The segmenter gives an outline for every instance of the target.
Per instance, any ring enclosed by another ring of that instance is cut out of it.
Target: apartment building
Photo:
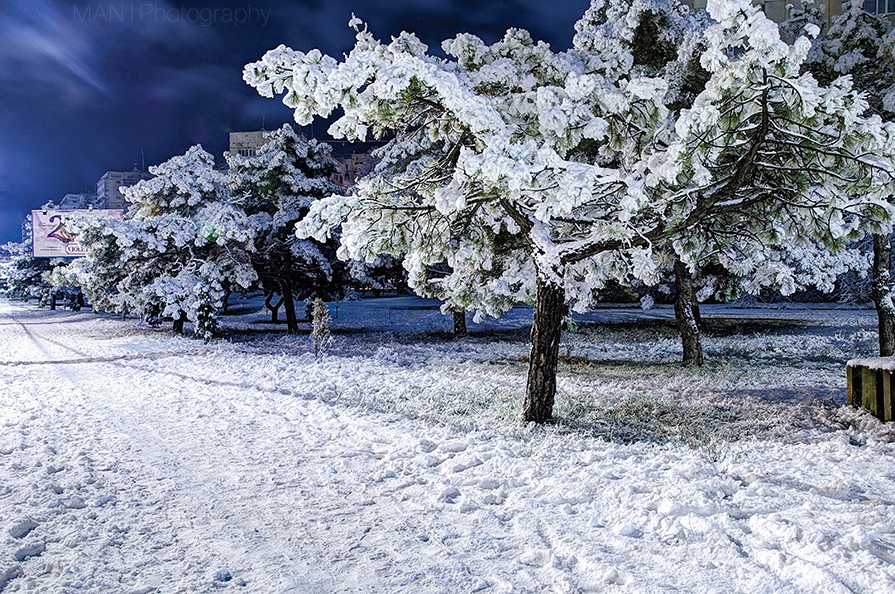
[[[330,176],[330,180],[344,191],[353,186],[370,157],[367,153],[359,153],[355,152],[345,156],[334,156],[333,159],[336,169],[335,173]],[[229,152],[244,157],[254,157],[258,149],[267,142],[266,131],[247,131],[245,132],[230,132],[229,137]],[[297,136],[304,142],[308,142],[308,137],[302,131],[296,131]]]
[[[59,205],[59,210],[75,210],[88,209],[94,207],[97,201],[97,194],[93,193],[70,193],[65,195]]]
[[[229,153],[249,158],[255,156],[258,149],[266,143],[266,131],[260,131],[234,132],[229,133]]]
[[[360,176],[370,169],[370,165],[371,157],[369,153],[358,152],[354,152],[349,155],[341,158],[335,157],[337,171],[329,178],[344,191],[348,191],[356,182]]]
[[[151,179],[153,175],[135,170],[130,172],[109,171],[104,174],[97,183],[96,188],[96,200],[93,206],[99,209],[123,209],[127,208],[128,204],[121,192],[121,188],[133,186],[140,181]]]
[[[788,19],[793,8],[800,8],[803,4],[802,0],[753,0],[753,4],[760,6],[768,17],[778,23]],[[895,25],[895,0],[853,0],[861,4],[866,12],[873,14],[887,16]],[[843,5],[849,0],[814,0],[813,5],[822,7],[828,18],[841,13]],[[685,3],[695,9],[706,9],[707,0],[684,0]]]

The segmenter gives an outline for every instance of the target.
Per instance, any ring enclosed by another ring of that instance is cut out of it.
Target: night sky
[[[242,81],[242,67],[282,43],[302,52],[315,48],[338,58],[353,47],[353,33],[347,25],[352,12],[368,23],[373,34],[384,40],[404,30],[413,31],[439,55],[441,41],[460,32],[472,32],[492,44],[510,27],[523,27],[558,51],[570,47],[575,22],[587,8],[590,0],[338,0],[207,2],[76,2],[56,0],[0,0],[0,243],[21,240],[20,225],[27,212],[51,200],[58,203],[65,194],[95,190],[95,183],[106,170],[124,170],[157,164],[199,143],[221,163],[230,131],[274,129],[292,120],[292,112],[277,99],[264,99]],[[304,132],[323,139],[326,124],[320,123]]]

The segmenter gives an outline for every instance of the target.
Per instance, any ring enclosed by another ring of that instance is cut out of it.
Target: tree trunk
[[[267,294],[265,301],[265,305],[271,313],[271,323],[278,323],[278,311],[280,307],[283,303],[283,297],[281,296],[278,301],[274,304],[272,302],[275,293],[271,292]]]
[[[888,234],[873,234],[873,245],[874,249],[872,297],[876,307],[878,318],[879,344],[880,356],[893,356],[895,352],[895,304],[893,304],[890,265],[892,249]]]
[[[552,416],[556,390],[556,375],[563,315],[565,311],[565,293],[563,288],[538,278],[536,301],[531,332],[531,345],[529,367],[523,414],[523,421],[541,423],[548,421]]]
[[[674,307],[675,315],[682,341],[683,349],[683,364],[698,366],[703,365],[703,354],[701,345],[699,327],[693,310],[694,294],[691,274],[687,266],[678,259],[674,261],[674,270],[676,285],[676,293]]]
[[[184,326],[186,319],[186,314],[183,312],[181,312],[178,317],[174,319],[172,326],[172,333],[179,335],[183,334],[184,330]]]
[[[466,314],[465,310],[453,311],[453,336],[457,338],[467,337],[468,333],[466,318]]]
[[[49,298],[50,310],[54,310],[56,309],[57,301],[56,293],[54,292],[50,292]]]
[[[298,333],[298,323],[295,309],[295,305],[291,289],[284,280],[280,283],[281,287],[282,299],[284,305],[287,322],[287,331],[290,333]]]

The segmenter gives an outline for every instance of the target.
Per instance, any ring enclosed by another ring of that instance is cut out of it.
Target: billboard
[[[86,248],[77,242],[77,235],[67,231],[64,221],[65,216],[74,216],[107,217],[120,219],[123,211],[119,210],[92,210],[40,210],[32,211],[32,225],[33,253],[34,257],[83,257],[86,253]]]

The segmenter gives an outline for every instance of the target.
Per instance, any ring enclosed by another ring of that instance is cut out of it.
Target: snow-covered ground
[[[445,335],[451,321],[430,301],[396,298],[342,303],[334,313],[334,337],[316,361],[308,337],[272,332],[252,303],[235,303],[242,314],[228,317],[229,339],[205,344],[107,316],[37,309],[27,303],[0,302],[0,592],[380,592],[384,593],[547,592],[894,592],[895,581],[895,429],[844,405],[844,361],[873,353],[875,319],[865,310],[703,308],[708,321],[707,366],[697,371],[679,366],[680,345],[667,323],[668,307],[645,312],[620,308],[591,313],[563,341],[556,423],[545,428],[517,423],[525,372],[527,309],[473,328],[472,337],[454,342]]]

